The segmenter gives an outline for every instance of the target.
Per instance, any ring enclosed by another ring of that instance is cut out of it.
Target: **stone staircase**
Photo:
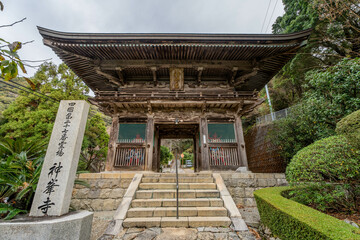
[[[179,174],[179,219],[176,219],[176,175],[172,173],[151,173],[144,174],[126,215],[123,225],[125,228],[136,227],[227,227],[231,224],[231,220],[228,215],[228,211],[225,207],[219,191],[211,173],[197,173]]]

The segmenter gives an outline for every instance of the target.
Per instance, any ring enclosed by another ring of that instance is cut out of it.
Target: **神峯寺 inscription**
[[[89,104],[84,101],[74,100],[65,100],[61,101],[46,154],[35,196],[32,205],[30,216],[59,216],[68,212],[71,198],[71,193],[73,186],[78,162],[89,108]]]

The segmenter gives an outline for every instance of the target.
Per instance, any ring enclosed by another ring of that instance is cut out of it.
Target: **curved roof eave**
[[[57,39],[61,41],[85,41],[83,40],[98,41],[110,40],[125,41],[133,40],[142,41],[188,41],[207,42],[218,41],[223,42],[244,41],[259,42],[274,41],[278,42],[300,40],[308,38],[312,31],[312,29],[308,29],[303,31],[289,34],[230,34],[196,33],[82,33],[62,32],[48,29],[38,26],[38,30],[43,37],[49,39]]]

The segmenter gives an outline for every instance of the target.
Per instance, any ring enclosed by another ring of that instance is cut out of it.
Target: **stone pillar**
[[[209,161],[208,139],[208,128],[207,121],[206,117],[201,117],[200,120],[200,133],[201,151],[201,166],[199,170],[201,171],[205,171],[210,170]]]
[[[59,216],[68,213],[79,159],[89,108],[89,104],[82,100],[61,100],[58,111],[45,157],[35,195],[30,212],[30,216]]]
[[[108,147],[108,151],[105,170],[108,171],[113,171],[114,162],[115,158],[115,153],[117,145],[119,130],[119,117],[117,116],[113,116],[112,120],[112,124],[110,134],[109,142]]]
[[[154,135],[154,120],[153,115],[148,115],[148,117],[146,127],[146,152],[145,171],[150,171],[152,170],[153,160],[153,147],[154,145],[153,141]]]
[[[241,116],[235,116],[235,130],[238,146],[238,152],[242,165],[248,168],[248,165],[246,151],[242,125]]]

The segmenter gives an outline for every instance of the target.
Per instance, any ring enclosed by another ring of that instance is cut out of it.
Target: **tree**
[[[86,94],[89,92],[89,88],[64,64],[60,64],[58,67],[51,63],[44,63],[35,74],[32,80],[39,92],[47,96],[41,97],[35,94],[31,94],[18,96],[14,102],[3,112],[3,123],[0,127],[0,134],[9,138],[23,138],[29,141],[39,141],[45,138],[49,139],[58,108],[59,104],[59,100],[71,99],[74,100],[87,100]]]
[[[306,46],[301,49],[296,55],[279,73],[272,81],[270,85],[270,95],[274,99],[273,106],[275,110],[279,110],[297,103],[301,100],[305,91],[304,85],[308,83],[306,77],[307,72],[318,69],[323,69],[334,65],[343,58],[354,58],[360,55],[360,24],[358,20],[360,16],[360,8],[357,1],[353,0],[318,0],[314,1],[304,0],[293,1],[289,0],[283,0],[285,11],[284,15],[279,17],[273,25],[273,33],[277,34],[282,33],[291,33],[311,28],[313,28],[313,32]]]
[[[360,109],[360,59],[344,59],[338,64],[323,71],[315,71],[308,73],[307,77],[308,83],[305,87],[306,91],[304,97],[299,104],[291,109],[291,115],[287,118],[278,121],[274,123],[274,129],[270,134],[272,141],[281,148],[281,153],[289,162],[296,152],[317,140],[334,135],[335,133],[336,124],[340,119],[354,111]]]
[[[160,149],[160,165],[167,165],[174,157],[173,153],[170,152],[169,148],[165,146],[161,146]]]
[[[82,148],[80,161],[79,165],[79,169],[91,171],[96,172],[100,172],[102,169],[102,165],[106,159],[107,152],[108,148],[107,147],[109,139],[109,136],[106,131],[106,127],[104,122],[100,113],[97,113],[89,119],[86,126],[84,138]]]

